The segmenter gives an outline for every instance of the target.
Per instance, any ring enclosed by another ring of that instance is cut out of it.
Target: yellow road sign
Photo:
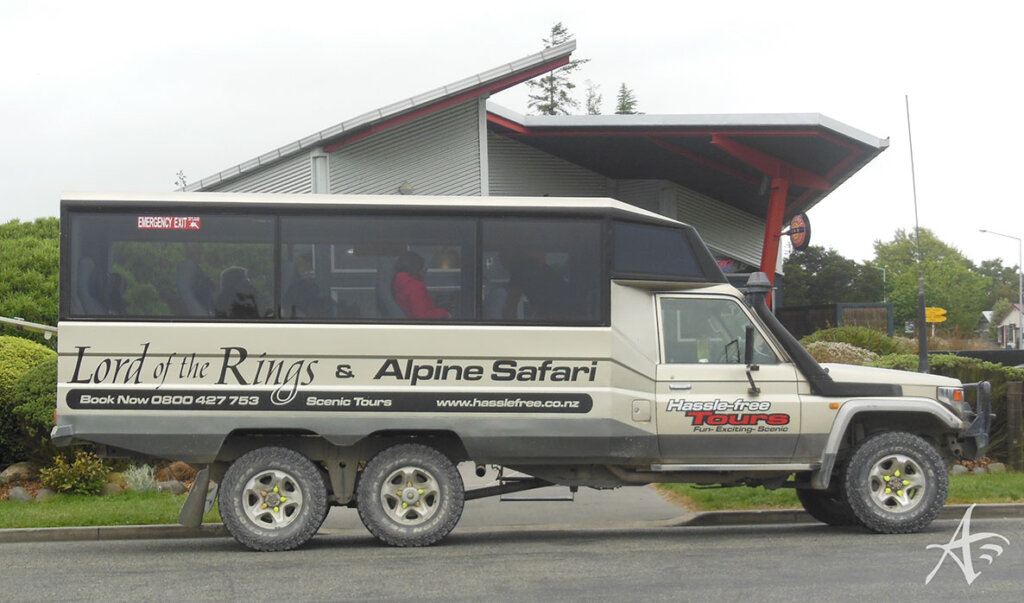
[[[946,314],[948,310],[938,307],[926,307],[926,323],[938,323],[945,322],[947,318]]]

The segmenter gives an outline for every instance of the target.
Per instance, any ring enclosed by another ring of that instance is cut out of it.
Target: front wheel
[[[404,547],[429,545],[443,538],[454,528],[461,516],[464,502],[464,485],[455,465],[444,455],[435,449],[417,444],[401,444],[383,450],[370,460],[360,476],[357,494],[357,508],[362,522],[373,535],[387,544]]]
[[[823,523],[834,526],[852,526],[860,524],[847,500],[839,494],[824,490],[797,489],[796,494],[806,512],[815,519]]]
[[[236,460],[227,471],[220,488],[219,509],[227,530],[240,543],[251,549],[262,551],[291,550],[307,542],[318,530],[326,517],[328,509],[325,483],[317,466],[307,457],[293,450],[279,447],[265,447],[248,452]]]
[[[948,488],[948,477],[942,457],[932,445],[920,437],[905,432],[885,432],[870,437],[861,444],[851,458],[847,468],[843,491],[853,512],[865,527],[879,533],[909,533],[918,531],[930,524],[945,505]]]

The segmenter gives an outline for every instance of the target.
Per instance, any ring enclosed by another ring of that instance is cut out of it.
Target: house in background
[[[572,41],[345,121],[190,184],[187,191],[516,196],[611,197],[696,226],[726,272],[761,270],[773,277],[780,269],[779,234],[790,217],[810,209],[887,147],[888,142],[819,114],[525,116],[487,101],[491,95],[565,65],[576,46]]]
[[[1010,311],[999,323],[996,328],[997,343],[1001,348],[1010,349],[1021,349],[1021,335],[1019,326],[1021,317],[1021,306],[1014,303]]]

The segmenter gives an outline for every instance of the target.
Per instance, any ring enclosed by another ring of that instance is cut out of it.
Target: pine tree
[[[636,114],[640,113],[636,109],[637,101],[633,91],[627,87],[625,83],[622,83],[617,95],[615,114]]]
[[[587,115],[601,115],[601,105],[603,101],[603,97],[599,90],[600,86],[587,79],[586,100],[585,102]]]
[[[563,66],[550,72],[546,75],[526,82],[532,91],[529,95],[528,108],[536,110],[539,115],[569,115],[570,109],[579,108],[579,102],[571,96],[572,90],[576,87],[569,77],[590,59],[573,59]],[[542,40],[547,48],[557,46],[569,41],[572,37],[562,23],[558,22],[552,26],[550,37]]]

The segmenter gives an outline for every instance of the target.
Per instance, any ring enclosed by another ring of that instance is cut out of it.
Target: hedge
[[[58,455],[58,450],[49,437],[54,424],[53,419],[56,405],[57,359],[55,356],[40,363],[28,371],[15,383],[12,393],[12,411],[18,428],[15,435],[15,443],[19,445],[27,460],[31,460],[41,464],[48,464]]]
[[[1008,454],[1006,417],[1007,409],[1006,384],[1011,381],[1024,381],[1024,369],[1010,367],[977,359],[947,354],[929,355],[930,373],[956,378],[963,383],[975,383],[981,381],[989,381],[992,386],[993,411],[996,415],[992,428],[992,438],[988,456],[1005,462]],[[882,357],[871,366],[910,371],[916,371],[919,357],[915,354],[896,354]]]
[[[12,395],[15,384],[24,374],[42,361],[56,357],[55,352],[45,346],[23,338],[10,336],[0,336],[0,466],[19,460],[18,456],[22,453],[16,419],[14,415]]]

